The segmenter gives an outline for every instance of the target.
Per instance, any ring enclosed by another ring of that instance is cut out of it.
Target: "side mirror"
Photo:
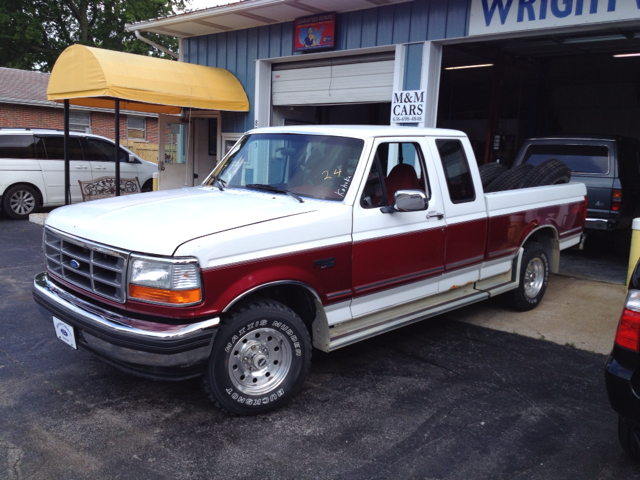
[[[130,163],[134,163],[136,162],[136,158],[134,154],[129,154],[127,162],[128,161]]]
[[[428,201],[425,193],[419,190],[399,190],[395,193],[394,200],[394,205],[380,208],[383,213],[405,212],[420,211],[428,209]]]

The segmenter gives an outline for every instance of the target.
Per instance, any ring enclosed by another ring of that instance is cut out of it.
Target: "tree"
[[[148,19],[166,16],[185,9],[188,0],[0,0],[0,66],[14,68],[50,72],[55,62],[64,49],[73,44],[81,44],[114,50],[168,58],[173,58],[136,39],[133,33],[125,31],[125,24]],[[153,34],[145,34],[148,38],[173,51],[177,51],[178,43],[176,38]]]

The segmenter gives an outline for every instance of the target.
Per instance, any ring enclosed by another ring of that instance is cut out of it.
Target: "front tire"
[[[13,219],[19,220],[28,219],[30,214],[37,212],[41,205],[39,193],[33,187],[26,185],[15,185],[6,190],[2,198],[2,208],[4,213]]]
[[[527,311],[537,307],[542,300],[548,284],[549,274],[549,260],[546,252],[541,244],[534,242],[526,242],[520,269],[519,284],[517,288],[507,293],[507,302],[515,309],[521,311]]]
[[[203,379],[203,386],[210,399],[221,409],[229,414],[250,415],[265,413],[285,405],[301,389],[309,368],[311,355],[311,343],[308,330],[298,315],[281,303],[269,300],[260,300],[241,306],[225,319],[216,337],[206,373]]]

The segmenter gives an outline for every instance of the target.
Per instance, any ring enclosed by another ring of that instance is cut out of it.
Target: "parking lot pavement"
[[[116,479],[304,478],[557,479],[640,479],[640,469],[623,454],[616,437],[616,417],[607,402],[603,379],[604,356],[544,341],[458,322],[443,315],[328,354],[314,352],[311,370],[303,390],[287,407],[263,416],[231,418],[218,411],[201,392],[197,381],[176,383],[147,381],[120,372],[81,351],[75,351],[54,337],[53,326],[38,315],[30,291],[33,275],[42,270],[41,227],[30,223],[0,221],[0,479]]]
[[[463,322],[552,342],[602,354],[608,354],[612,348],[616,330],[626,296],[626,287],[622,284],[610,283],[552,274],[542,304],[529,312],[512,312],[506,308],[502,298],[498,297],[448,313],[449,317]]]

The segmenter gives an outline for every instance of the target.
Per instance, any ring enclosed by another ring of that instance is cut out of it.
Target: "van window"
[[[50,160],[64,160],[64,136],[43,136],[41,139],[46,151],[46,158]],[[80,142],[78,137],[70,136],[69,139],[69,160],[84,160]]]
[[[551,158],[557,159],[567,165],[573,173],[599,174],[608,174],[610,169],[609,162],[609,151],[608,147],[601,145],[563,145],[535,144],[528,147],[523,158],[523,163],[529,163],[535,166],[544,161]]]
[[[470,202],[475,200],[475,192],[468,161],[466,157],[462,143],[458,140],[452,140],[438,139],[436,143],[443,167],[451,202],[455,204],[460,203]]]
[[[113,162],[115,144],[101,140],[90,138],[85,138],[83,143],[85,159],[92,161],[98,161]],[[120,163],[127,162],[129,158],[129,154],[121,148],[119,148],[119,159]]]
[[[0,135],[0,158],[23,159],[36,159],[37,157],[36,148],[33,135]]]

